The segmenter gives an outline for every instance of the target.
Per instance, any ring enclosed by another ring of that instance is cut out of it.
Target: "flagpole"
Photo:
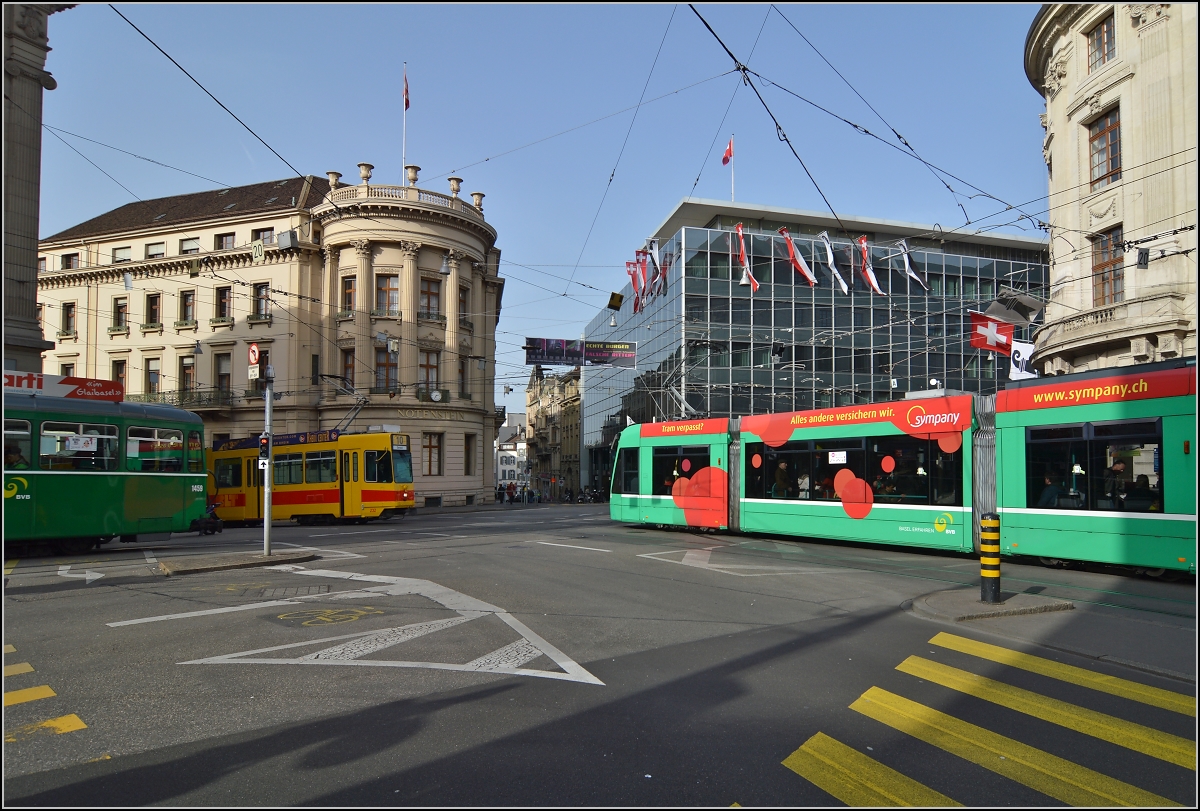
[[[735,198],[734,189],[734,179],[735,173],[736,155],[734,150],[734,154],[731,154],[731,202],[734,202]],[[731,145],[733,144],[734,136],[736,134],[731,134]]]
[[[407,165],[406,156],[406,124],[407,98],[402,98],[402,168]],[[406,86],[406,61],[403,64],[403,81]]]

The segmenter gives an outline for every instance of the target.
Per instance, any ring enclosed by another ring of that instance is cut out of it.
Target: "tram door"
[[[340,486],[340,512],[342,517],[359,517],[361,513],[361,507],[360,460],[358,451],[348,451],[342,451],[342,472]]]
[[[246,458],[246,493],[245,520],[256,520],[261,518],[263,514],[262,509],[263,500],[262,489],[262,471],[258,470],[256,457]]]

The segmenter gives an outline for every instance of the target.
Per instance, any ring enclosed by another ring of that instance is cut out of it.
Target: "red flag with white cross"
[[[972,347],[1000,353],[1011,356],[1014,334],[1014,325],[987,316],[977,312],[970,312],[971,322],[970,343]]]

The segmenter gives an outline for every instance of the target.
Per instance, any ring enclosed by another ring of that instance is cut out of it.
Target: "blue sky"
[[[401,64],[407,60],[412,105],[408,117],[408,161],[423,166],[420,186],[447,191],[445,176],[458,173],[466,191],[484,191],[485,216],[498,230],[503,259],[507,282],[500,325],[497,383],[516,390],[498,401],[517,411],[524,408],[523,336],[576,337],[608,296],[565,281],[570,276],[602,290],[618,290],[626,282],[624,263],[684,196],[728,199],[729,176],[719,159],[731,133],[736,133],[738,201],[823,211],[824,205],[749,88],[739,86],[729,58],[686,5],[438,5],[232,5],[117,6],[303,174],[339,171],[355,179],[360,160],[375,164],[374,182],[401,183]],[[1023,75],[1023,43],[1038,5],[936,5],[783,5],[779,8],[925,159],[1010,202],[1022,203],[1047,194],[1038,117],[1044,102]],[[51,17],[48,66],[60,87],[45,94],[44,123],[233,186],[288,176],[292,172],[105,5],[85,5]],[[759,86],[834,208],[841,213],[960,227],[965,221],[954,197],[918,163],[773,88]],[[890,132],[778,14],[763,5],[697,6],[740,60],[768,78],[881,135]],[[48,132],[44,132],[41,234],[48,235],[130,201],[128,193]],[[63,134],[64,139],[143,199],[218,188],[212,183]],[[517,151],[508,151],[636,105],[644,90],[652,103],[627,111]],[[974,221],[997,210],[994,201],[959,198]],[[603,207],[597,211],[620,153],[620,159]]]

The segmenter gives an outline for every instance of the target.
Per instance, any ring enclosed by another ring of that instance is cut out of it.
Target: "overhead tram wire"
[[[919,156],[914,147],[886,120],[824,55],[775,5],[771,4],[768,11],[774,10],[809,46],[880,120],[912,154],[924,163],[931,173],[951,194],[955,202],[963,212],[967,224],[971,224],[971,220],[965,208],[959,200],[958,195],[950,185],[934,171],[932,167]]]
[[[750,78],[752,71],[737,59],[711,26],[696,9],[692,3],[688,5],[704,25],[734,62],[737,70],[742,73],[743,79],[746,83],[754,91],[756,96],[775,125],[777,137],[787,145],[804,170],[806,174],[845,234],[850,238],[850,233],[830,203],[827,197],[809,170],[775,116],[763,98],[757,87]]]
[[[650,69],[640,97],[616,160],[605,187],[601,199],[582,245],[574,267],[562,295],[566,296],[588,243],[606,199],[627,144],[654,71],[670,28],[678,3],[673,8],[665,30]]]

